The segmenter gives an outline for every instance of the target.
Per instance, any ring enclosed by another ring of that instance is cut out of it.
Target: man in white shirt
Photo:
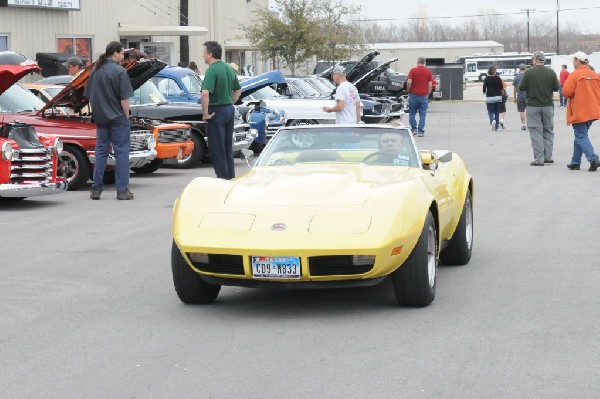
[[[335,97],[336,103],[335,107],[323,107],[323,112],[336,112],[336,124],[356,124],[361,122],[361,106],[359,94],[355,86],[346,80],[346,73],[345,68],[339,65],[335,65],[332,71],[332,80],[337,86]]]

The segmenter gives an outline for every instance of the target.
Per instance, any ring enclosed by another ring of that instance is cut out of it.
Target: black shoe
[[[580,164],[567,164],[567,168],[571,170],[580,170]]]
[[[549,160],[544,160],[544,163],[549,164],[553,164],[554,162],[554,160],[552,159],[547,159]]]
[[[544,166],[544,163],[543,162],[539,162],[534,160],[534,161],[529,164],[532,166]]]
[[[600,158],[596,158],[598,159],[593,160],[590,164],[588,171],[596,171],[600,166]]]
[[[90,193],[90,199],[95,200],[100,200],[101,196],[102,190],[101,190],[97,188],[92,188],[91,192]]]

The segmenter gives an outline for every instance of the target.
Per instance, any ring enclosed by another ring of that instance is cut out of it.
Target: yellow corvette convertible
[[[447,265],[464,265],[470,261],[473,241],[473,181],[463,161],[457,154],[447,151],[418,151],[410,131],[405,127],[363,125],[301,126],[281,129],[269,143],[248,173],[233,180],[200,177],[190,182],[175,202],[173,216],[172,272],[176,292],[182,302],[191,304],[208,303],[215,300],[222,285],[254,287],[340,287],[378,284],[388,277],[392,279],[396,299],[400,305],[419,307],[430,305],[435,296],[438,259]]]

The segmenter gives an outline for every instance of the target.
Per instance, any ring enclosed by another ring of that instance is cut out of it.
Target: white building
[[[0,5],[0,51],[7,50],[19,52],[34,60],[37,52],[52,53],[72,52],[95,61],[103,52],[107,44],[114,40],[120,41],[128,48],[138,48],[172,65],[177,65],[180,60],[180,36],[189,35],[189,61],[195,61],[203,71],[205,67],[202,57],[202,44],[209,40],[217,40],[224,48],[223,61],[234,62],[240,65],[253,64],[260,73],[268,68],[268,63],[260,58],[254,47],[243,37],[242,25],[249,23],[254,17],[253,12],[260,8],[267,8],[269,0],[189,0],[188,26],[180,26],[180,0],[1,0]]]

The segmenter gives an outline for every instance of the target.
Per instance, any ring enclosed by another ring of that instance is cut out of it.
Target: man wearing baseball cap
[[[573,63],[575,70],[568,77],[563,87],[563,96],[569,99],[567,106],[567,124],[573,126],[574,136],[574,147],[571,162],[566,166],[572,170],[580,170],[581,159],[583,154],[590,163],[589,171],[596,171],[600,165],[600,160],[593,147],[589,139],[588,133],[593,121],[600,119],[600,76],[590,69],[588,62],[588,57],[583,51],[577,51],[573,56]]]
[[[68,58],[66,62],[62,63],[62,66],[66,68],[69,75],[75,77],[79,75],[83,70],[83,63],[81,59],[76,56],[72,56]]]
[[[534,159],[530,164],[532,166],[543,166],[554,162],[552,158],[554,135],[553,131],[554,127],[554,119],[553,92],[557,92],[560,87],[556,73],[552,69],[545,66],[545,54],[541,51],[537,51],[533,54],[532,61],[533,66],[525,72],[519,86],[519,91],[526,91],[526,103],[527,111],[526,115],[527,127],[530,133]]]
[[[336,112],[336,124],[356,124],[360,122],[361,114],[361,104],[358,91],[354,85],[346,80],[346,71],[344,67],[340,65],[335,65],[332,70],[332,80],[337,86],[335,97],[336,105],[333,107],[324,107],[322,108],[324,112]]]

